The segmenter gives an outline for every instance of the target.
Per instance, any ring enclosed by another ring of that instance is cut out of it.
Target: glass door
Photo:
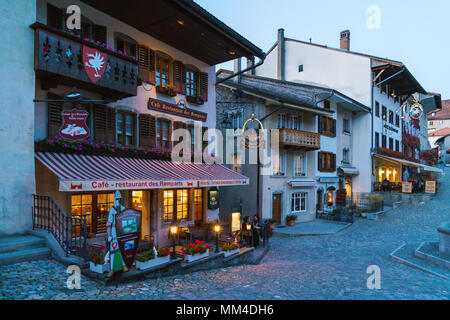
[[[105,194],[97,194],[97,203],[95,215],[96,221],[96,228],[95,233],[98,234],[102,233],[106,233],[106,223],[108,215],[110,209],[114,204],[114,193],[107,193]]]

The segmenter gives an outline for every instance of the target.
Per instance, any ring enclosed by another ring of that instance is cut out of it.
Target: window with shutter
[[[178,61],[174,61],[172,65],[173,65],[172,70],[173,68],[173,83],[176,88],[176,91],[183,94],[186,94],[186,70],[185,66],[182,62]]]
[[[137,57],[139,69],[139,78],[143,81],[149,83],[154,84],[156,83],[155,74],[155,55],[154,51],[147,47],[142,45],[137,45]]]
[[[63,20],[64,14],[62,10],[48,3],[47,4],[47,25],[51,27],[56,29],[61,30],[63,25]]]
[[[49,138],[53,138],[55,136],[59,136],[59,130],[62,124],[62,115],[61,117],[62,109],[62,102],[48,102],[48,113],[47,111],[48,117],[48,136]],[[50,93],[48,93],[48,99],[51,100],[55,100],[60,99],[62,98],[58,96]]]
[[[336,155],[332,153],[323,151],[318,153],[318,171],[323,172],[334,172],[336,169]]]
[[[157,147],[166,148],[170,148],[171,146],[171,140],[170,142],[172,130],[171,129],[171,121],[165,119],[159,118],[161,119],[157,119],[156,126],[156,145]]]
[[[115,109],[111,108],[104,105],[94,105],[94,136],[96,141],[114,142],[116,141],[115,136]]]
[[[92,38],[96,41],[98,41],[102,43],[106,43],[107,41],[107,29],[106,27],[101,25],[93,24],[92,27]]]
[[[203,139],[209,139],[208,135],[207,134],[208,127],[202,127],[202,152],[208,153],[206,152],[208,151],[204,149],[206,149],[208,145],[208,141],[203,141]],[[206,134],[206,138],[204,138],[205,136],[205,132]]]
[[[156,131],[155,124],[155,117],[152,116],[148,114],[142,114],[140,115],[139,116],[139,138],[140,146],[148,148],[156,146],[155,145],[155,129]]]
[[[322,169],[322,152],[318,152],[318,171],[320,171],[321,173]]]
[[[199,95],[203,97],[206,102],[208,99],[208,73],[201,72],[200,74],[199,72]]]
[[[336,137],[336,120],[332,118],[324,116],[319,116],[319,133],[326,136],[332,137]]]

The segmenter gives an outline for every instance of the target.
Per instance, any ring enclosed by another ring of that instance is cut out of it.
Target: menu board
[[[118,236],[119,248],[121,252],[123,260],[129,269],[133,264],[141,236],[141,230],[142,212],[134,209],[126,209],[120,213],[116,217],[116,232]]]
[[[436,193],[436,181],[426,181],[425,188],[425,193],[434,194]]]
[[[402,193],[412,193],[412,183],[410,182],[403,182],[402,185]]]

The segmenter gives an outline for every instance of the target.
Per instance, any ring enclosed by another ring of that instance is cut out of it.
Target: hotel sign
[[[175,104],[166,102],[158,99],[149,98],[148,105],[148,109],[162,112],[182,117],[192,119],[198,121],[206,122],[207,118],[207,113],[202,112],[187,108],[180,107],[180,106]]]

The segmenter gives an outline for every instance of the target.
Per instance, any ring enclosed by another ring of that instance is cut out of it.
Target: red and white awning
[[[221,165],[213,164],[179,163],[168,161],[88,155],[43,152],[38,152],[34,156],[58,177],[60,183],[59,190],[72,192],[81,191],[124,190],[134,190],[168,188],[178,188],[249,185],[249,178]]]

